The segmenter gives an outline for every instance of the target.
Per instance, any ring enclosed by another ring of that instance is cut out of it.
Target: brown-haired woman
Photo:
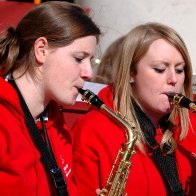
[[[78,89],[83,87],[84,80],[92,78],[91,58],[93,58],[100,31],[89,16],[88,17],[82,8],[74,4],[58,1],[50,1],[36,6],[23,17],[15,29],[11,27],[0,37],[0,70],[1,74],[0,83],[1,88],[0,93],[0,141],[1,145],[0,152],[0,195],[30,195],[34,196],[64,195],[76,195],[72,180],[72,143],[70,134],[64,121],[63,116],[58,107],[64,104],[74,104],[78,93]]]

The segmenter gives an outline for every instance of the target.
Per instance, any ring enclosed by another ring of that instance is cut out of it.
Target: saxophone
[[[184,107],[188,109],[192,112],[196,112],[196,105],[194,101],[193,101],[181,94],[175,93],[177,94],[173,93],[168,93],[167,95],[168,97],[174,105],[181,107]]]
[[[137,139],[137,135],[135,131],[135,126],[134,124],[130,124],[125,120],[108,108],[98,97],[98,96],[93,93],[90,90],[86,89],[88,90],[79,89],[79,91],[82,96],[82,100],[97,107],[99,109],[116,123],[120,126],[125,130],[126,142],[123,146],[119,151],[117,156],[112,167],[112,169],[106,183],[105,187],[101,189],[99,196],[121,196],[126,194],[125,191],[126,183],[130,169],[132,164],[130,160],[131,156],[135,153],[134,147]]]

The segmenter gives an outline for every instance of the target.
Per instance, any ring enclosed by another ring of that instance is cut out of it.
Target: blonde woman
[[[191,99],[192,97],[192,70],[190,58],[185,43],[176,31],[168,26],[158,23],[147,23],[133,28],[125,37],[121,46],[121,50],[116,54],[115,61],[113,61],[113,76],[111,84],[100,91],[99,97],[108,107],[124,116],[129,123],[134,123],[138,134],[138,138],[135,147],[136,154],[132,156],[131,161],[132,164],[126,185],[125,194],[137,196],[146,196],[187,195],[191,196],[196,195],[196,131],[196,115],[189,112],[187,109],[174,107],[167,96],[168,93],[180,93]],[[74,140],[74,170],[76,174],[80,195],[93,195],[96,188],[102,188],[105,186],[113,164],[119,150],[125,142],[125,131],[97,109],[92,107],[91,111],[83,117],[80,118],[73,128]]]

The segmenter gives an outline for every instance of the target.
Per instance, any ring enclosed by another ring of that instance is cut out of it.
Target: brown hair
[[[49,1],[38,5],[33,8],[24,16],[15,29],[12,27],[8,28],[6,33],[0,37],[0,64],[2,64],[1,70],[3,77],[9,72],[21,66],[25,66],[25,70],[29,69],[34,70],[36,66],[36,64],[33,52],[33,46],[36,39],[42,36],[46,38],[50,46],[56,48],[65,46],[70,44],[76,39],[87,36],[92,35],[96,36],[98,41],[98,37],[100,34],[100,30],[82,8],[75,4],[59,1]]]

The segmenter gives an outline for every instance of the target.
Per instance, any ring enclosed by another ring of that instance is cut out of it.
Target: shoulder
[[[190,124],[186,137],[182,140],[181,145],[188,149],[188,150],[196,153],[196,113],[191,113],[190,111],[189,116],[190,120]]]
[[[111,142],[115,140],[115,138],[119,138],[120,140],[124,140],[124,132],[121,127],[119,127],[117,123],[116,123],[109,117],[101,111],[97,110],[99,109],[92,108],[89,112],[78,119],[77,120],[73,126],[71,130],[71,132],[73,137],[73,141],[76,145],[77,142],[77,146],[83,146],[92,145],[92,148],[96,147],[98,144],[102,143],[102,144],[106,142],[106,141],[110,141]]]
[[[191,124],[194,125],[195,125],[195,129],[196,127],[196,112],[192,113],[194,112],[189,112],[189,116]]]
[[[109,85],[105,86],[103,89],[102,88],[98,94],[99,97],[108,107],[113,108],[113,100],[112,89],[111,85]]]
[[[188,134],[189,137],[192,137],[196,139],[196,113],[194,113],[190,112],[189,114],[190,124]]]
[[[0,84],[1,88],[0,93],[0,104],[2,104],[6,106],[8,110],[14,110],[14,108],[17,112],[17,110],[21,111],[21,109],[19,99],[17,94],[15,90],[9,83],[4,80],[4,78],[0,77]]]
[[[88,132],[88,130],[93,129],[94,131],[97,130],[104,129],[104,127],[109,125],[110,121],[110,119],[104,114],[102,110],[97,109],[93,106],[92,105],[89,111],[89,112],[78,118],[74,124],[72,129],[74,130],[77,129],[77,133],[79,132],[78,130],[87,130],[84,132]]]

